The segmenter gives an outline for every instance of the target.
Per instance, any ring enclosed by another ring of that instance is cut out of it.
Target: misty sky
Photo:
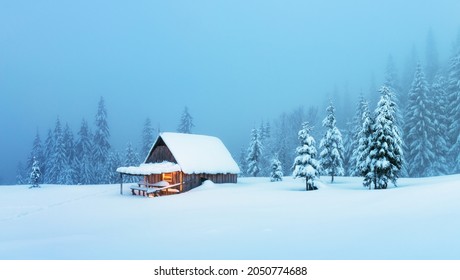
[[[0,0],[0,177],[8,181],[15,177],[17,163],[28,156],[37,128],[43,141],[49,128],[53,128],[57,115],[77,132],[83,117],[93,126],[99,98],[105,96],[112,143],[116,149],[123,149],[128,141],[138,143],[145,118],[150,117],[154,125],[164,131],[175,131],[184,106],[188,106],[196,125],[194,132],[221,137],[233,153],[238,154],[240,147],[249,141],[250,128],[262,120],[270,121],[282,112],[291,110],[300,105],[323,104],[325,97],[335,89],[355,94],[369,90],[372,75],[377,85],[381,83],[388,55],[392,54],[399,70],[414,45],[423,63],[426,36],[431,27],[434,34],[441,62],[447,59],[460,25],[460,0],[403,1],[397,0],[375,1],[285,1],[249,0],[139,1],[12,1]]]

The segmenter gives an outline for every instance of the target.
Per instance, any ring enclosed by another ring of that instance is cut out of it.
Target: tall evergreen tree
[[[147,157],[153,144],[154,139],[153,130],[153,129],[150,118],[146,118],[143,129],[142,134],[142,142],[141,153],[140,155],[143,159]]]
[[[93,150],[93,158],[94,174],[95,183],[103,183],[107,181],[107,179],[105,176],[107,173],[107,160],[111,146],[109,142],[110,133],[108,124],[107,119],[107,112],[105,106],[105,102],[103,97],[101,97],[98,106],[98,108],[95,120],[95,126]]]
[[[195,125],[193,123],[193,119],[188,110],[188,107],[186,106],[183,111],[182,115],[181,116],[180,122],[177,129],[177,132],[184,133],[192,133],[192,129]]]
[[[259,131],[257,129],[253,128],[251,132],[251,139],[249,145],[248,152],[246,160],[248,165],[247,174],[250,176],[256,177],[260,174],[261,170],[261,162],[263,154],[263,148],[260,139]]]
[[[52,164],[51,168],[49,171],[50,183],[59,184],[65,184],[64,171],[67,162],[66,155],[64,136],[62,128],[59,117],[58,117],[56,121],[55,127],[53,135],[54,136],[53,147],[53,152],[51,156],[51,160]]]
[[[122,161],[119,153],[117,152],[111,152],[109,153],[108,164],[108,168],[109,174],[108,179],[108,183],[112,184],[117,183],[120,181],[120,177],[119,173],[116,172],[116,169],[121,166],[122,166]],[[131,180],[135,176],[125,176],[127,177]]]
[[[432,166],[434,175],[445,175],[450,173],[449,169],[448,156],[449,149],[448,145],[449,141],[448,134],[448,128],[449,122],[447,109],[448,105],[446,87],[446,79],[441,75],[436,75],[431,87],[431,98],[433,105],[432,111],[433,115],[433,125],[435,129],[435,134],[431,136],[434,147],[434,152],[437,158],[432,162]]]
[[[82,119],[81,126],[78,135],[77,141],[75,147],[76,154],[75,158],[76,174],[76,178],[73,180],[78,184],[89,184],[94,183],[92,167],[93,169],[92,162],[93,144],[92,140],[93,138],[87,122],[85,119]]]
[[[323,126],[327,129],[326,132],[321,140],[320,145],[321,152],[320,153],[320,163],[322,171],[325,175],[331,176],[331,182],[334,182],[334,176],[340,176],[344,174],[343,165],[343,151],[344,149],[342,141],[342,136],[339,130],[336,126],[335,109],[331,101],[327,109],[327,115],[323,122]]]
[[[361,106],[363,112],[361,117],[361,121],[362,125],[357,137],[358,143],[353,155],[354,158],[356,158],[356,167],[354,175],[364,177],[363,186],[371,188],[371,185],[374,181],[374,166],[373,168],[374,163],[371,157],[371,150],[374,150],[375,145],[373,137],[374,133],[374,120],[369,110],[368,105],[366,101],[359,105]]]
[[[314,138],[310,134],[312,129],[307,121],[302,124],[302,129],[298,133],[298,138],[300,142],[300,146],[296,147],[296,152],[297,156],[294,160],[293,169],[294,169],[293,174],[294,178],[298,178],[298,177],[306,179],[306,190],[312,190],[317,189],[315,183],[315,179],[318,178],[320,165],[316,158],[317,152],[315,146],[315,142]]]
[[[247,174],[248,167],[246,159],[247,157],[247,149],[244,147],[242,147],[240,151],[239,161],[239,165],[241,172],[239,175],[243,177],[245,177]]]
[[[455,47],[455,52],[450,61],[448,72],[447,84],[448,104],[449,104],[448,111],[449,117],[451,121],[449,128],[449,144],[451,148],[449,152],[450,155],[449,160],[453,163],[452,170],[455,173],[460,172],[460,44]]]
[[[409,175],[415,177],[426,176],[430,176],[434,175],[432,165],[435,159],[434,144],[432,143],[433,137],[436,133],[433,121],[432,106],[429,99],[429,88],[423,72],[422,66],[418,63],[409,96],[405,119],[405,143],[407,148],[406,155],[406,160],[408,164]]]
[[[43,178],[43,182],[46,183],[51,183],[52,181],[50,171],[52,168],[53,163],[52,158],[54,151],[54,137],[52,132],[49,128],[47,135],[47,137],[44,144],[44,163],[43,161],[44,171],[42,176]]]
[[[400,135],[400,131],[397,125],[396,115],[397,115],[393,94],[389,88],[384,86],[380,89],[381,97],[375,112],[375,121],[371,144],[370,157],[372,164],[373,170],[372,174],[374,183],[376,189],[386,189],[390,180],[396,186],[396,182],[399,177],[403,163],[402,141]]]
[[[353,117],[351,132],[351,144],[350,146],[351,154],[349,162],[349,170],[348,174],[351,176],[360,176],[360,173],[357,168],[357,163],[359,155],[358,151],[359,149],[361,133],[363,128],[363,124],[365,120],[362,115],[366,114],[365,117],[369,117],[369,112],[368,103],[365,99],[361,93],[357,106],[354,118]]]

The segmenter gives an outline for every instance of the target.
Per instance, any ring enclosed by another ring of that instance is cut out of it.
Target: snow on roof
[[[161,137],[173,155],[183,172],[190,174],[206,173],[210,174],[229,173],[235,174],[240,173],[240,169],[223,143],[219,138],[211,136],[193,134],[189,134],[166,132],[162,132],[157,140]]]
[[[144,163],[139,166],[120,167],[115,170],[119,173],[134,175],[146,175],[166,173],[177,171],[180,171],[181,169],[179,165],[175,163],[164,161],[166,162],[156,163]]]

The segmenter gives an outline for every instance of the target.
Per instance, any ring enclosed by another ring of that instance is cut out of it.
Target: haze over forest
[[[263,122],[275,123],[282,113],[291,113],[303,105],[306,113],[311,106],[318,107],[318,120],[324,119],[327,104],[331,98],[336,106],[339,128],[352,118],[360,92],[371,101],[378,98],[377,88],[383,83],[388,62],[392,59],[402,89],[407,91],[412,81],[416,62],[426,66],[427,58],[434,55],[440,68],[447,66],[455,43],[459,41],[460,1],[386,1],[382,3],[367,1],[312,3],[308,1],[176,1],[103,1],[97,2],[84,0],[73,3],[39,1],[0,3],[0,110],[0,184],[14,183],[18,162],[27,159],[37,130],[43,141],[49,128],[53,129],[57,116],[63,124],[68,123],[75,135],[83,117],[93,127],[99,99],[103,96],[106,103],[112,148],[123,151],[129,141],[139,147],[144,120],[149,117],[157,130],[176,131],[183,108],[187,105],[194,120],[193,132],[220,137],[236,157],[249,140],[251,128]]]

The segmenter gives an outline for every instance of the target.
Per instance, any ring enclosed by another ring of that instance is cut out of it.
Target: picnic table
[[[178,193],[179,193],[179,190],[174,188],[180,185],[180,183],[174,184],[170,184],[166,181],[161,181],[153,183],[149,183],[144,181],[140,181],[137,185],[131,186],[130,189],[132,190],[132,194],[135,195],[135,191],[137,190],[139,195],[147,196],[149,197],[153,195],[154,196],[158,196],[163,193],[167,194]]]

